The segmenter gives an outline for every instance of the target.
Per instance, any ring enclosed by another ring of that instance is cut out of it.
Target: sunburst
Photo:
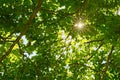
[[[81,18],[76,20],[76,21],[74,22],[74,25],[73,25],[73,31],[75,35],[77,33],[77,34],[85,35],[85,34],[89,34],[92,31],[90,30],[90,26],[89,25],[90,23],[87,21],[86,20],[82,20]],[[89,24],[88,23],[89,23]]]
[[[75,25],[74,26],[79,29],[85,28],[84,27],[84,23],[79,21],[80,22],[75,23]]]

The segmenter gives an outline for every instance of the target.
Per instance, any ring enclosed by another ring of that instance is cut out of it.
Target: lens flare
[[[77,24],[76,22],[74,26],[80,29],[82,29],[84,27],[84,23],[80,22],[77,22]]]

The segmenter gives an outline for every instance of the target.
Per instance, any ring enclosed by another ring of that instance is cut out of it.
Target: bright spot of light
[[[74,26],[80,29],[82,29],[84,27],[84,23],[80,22],[77,22],[77,24],[76,22]]]
[[[61,10],[65,9],[67,7],[64,6],[62,6],[57,9],[58,11]]]
[[[38,52],[34,51],[33,52],[33,53],[29,55],[29,58],[31,58],[37,55],[36,53]]]
[[[107,61],[102,61],[102,64],[105,64],[106,62]]]
[[[26,45],[27,45],[28,41],[26,37],[27,36],[22,36],[23,44]]]
[[[70,67],[67,63],[64,67],[65,69],[69,69]]]
[[[118,15],[120,15],[120,8],[118,11]]]
[[[120,15],[120,8],[115,11],[115,15]]]
[[[26,51],[24,54],[27,58],[31,58],[37,55],[37,52],[35,51],[33,51],[32,54],[28,54]]]

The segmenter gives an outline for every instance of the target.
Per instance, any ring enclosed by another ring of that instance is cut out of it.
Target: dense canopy
[[[120,20],[120,0],[0,0],[0,80],[119,80],[120,78]]]

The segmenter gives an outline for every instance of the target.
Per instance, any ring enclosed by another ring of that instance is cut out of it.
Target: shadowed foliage
[[[1,0],[0,3],[0,80],[119,80],[120,78],[120,20],[120,0]]]

